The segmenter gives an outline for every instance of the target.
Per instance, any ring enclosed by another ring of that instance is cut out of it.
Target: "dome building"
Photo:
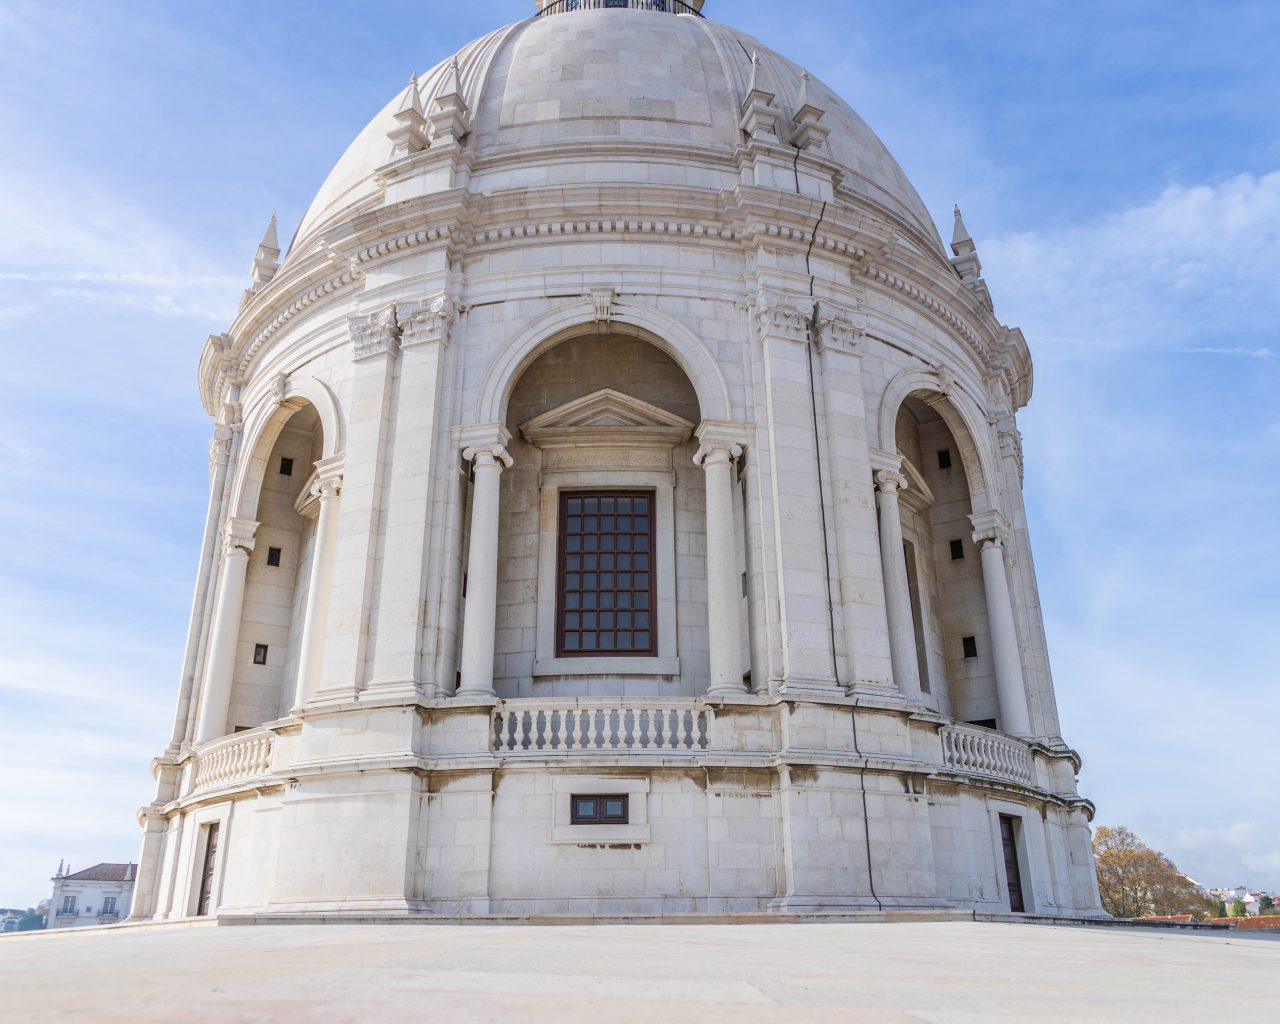
[[[750,37],[702,16],[700,0],[541,0],[537,16],[481,38],[411,82],[358,135],[316,196],[282,262],[274,221],[254,258],[252,283],[228,332],[209,338],[198,368],[201,397],[214,420],[212,490],[174,732],[155,768],[159,793],[145,809],[134,919],[517,915],[627,916],[952,908],[1074,917],[1100,914],[1090,847],[1091,804],[1077,794],[1078,756],[1061,739],[1022,498],[1022,456],[1015,414],[1031,398],[1032,366],[1022,333],[999,322],[959,210],[949,251],[901,168],[858,115],[820,81]]]

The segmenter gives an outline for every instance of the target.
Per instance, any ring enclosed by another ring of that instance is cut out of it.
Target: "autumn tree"
[[[1128,828],[1101,826],[1094,832],[1093,841],[1099,890],[1104,909],[1114,917],[1127,918],[1192,914],[1201,918],[1212,912],[1211,902],[1199,892],[1193,882],[1180,872],[1169,857],[1148,847]]]

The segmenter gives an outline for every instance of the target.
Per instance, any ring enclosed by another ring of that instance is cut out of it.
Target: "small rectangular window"
[[[269,547],[267,553],[267,565],[273,567],[280,567],[282,551],[279,547]]]
[[[267,665],[268,645],[264,644],[255,644],[254,651],[253,662],[257,665]]]
[[[954,539],[950,541],[950,555],[952,560],[960,560],[965,558],[963,539]]]
[[[76,913],[76,903],[77,897],[73,895],[64,896],[61,913],[66,914],[72,914]]]
[[[627,824],[629,820],[629,796],[625,794],[608,794],[606,795],[572,795],[571,800],[571,824]]]
[[[282,457],[280,463],[279,474],[285,476],[291,476],[293,472],[294,460],[288,457]]]
[[[964,659],[970,659],[977,658],[978,654],[977,648],[976,637],[972,636],[967,636],[962,639]]]
[[[952,467],[952,457],[949,449],[937,450],[938,468],[944,470]]]
[[[117,897],[111,896],[105,896],[103,902],[101,913],[104,916],[114,916],[116,913]]]

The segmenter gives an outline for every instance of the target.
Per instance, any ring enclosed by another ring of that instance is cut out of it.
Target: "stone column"
[[[257,522],[232,517],[225,529],[223,562],[205,678],[195,739],[199,743],[225,735],[238,645],[249,556],[254,547]]]
[[[499,498],[501,474],[514,463],[506,448],[511,436],[503,424],[472,428],[463,457],[474,464],[474,484],[461,664],[461,679],[457,695],[463,697],[494,697],[493,687],[499,531]]]
[[[317,463],[317,476],[310,493],[318,499],[319,508],[301,637],[299,662],[293,711],[297,712],[304,706],[320,685],[334,561],[338,529],[343,458],[339,456]]]
[[[1027,697],[1005,563],[1004,543],[1009,530],[998,512],[990,511],[969,516],[974,527],[973,542],[979,546],[990,631],[1001,727],[1004,732],[1023,737],[1031,737]]]
[[[709,694],[716,695],[743,693],[738,575],[736,561],[733,503],[733,464],[743,451],[739,445],[716,437],[715,424],[702,424],[697,433],[702,444],[694,460],[706,473],[706,563],[710,675]]]
[[[898,473],[882,469],[875,474],[880,512],[879,531],[882,569],[884,580],[891,656],[894,682],[902,695],[911,700],[920,700],[919,667],[904,550],[898,493],[907,486],[906,479]]]

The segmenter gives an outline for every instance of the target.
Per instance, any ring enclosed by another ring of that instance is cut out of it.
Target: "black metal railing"
[[[702,17],[700,12],[682,0],[556,0],[540,11],[537,17],[583,10],[606,9],[621,9],[640,10],[678,14],[685,14]]]

